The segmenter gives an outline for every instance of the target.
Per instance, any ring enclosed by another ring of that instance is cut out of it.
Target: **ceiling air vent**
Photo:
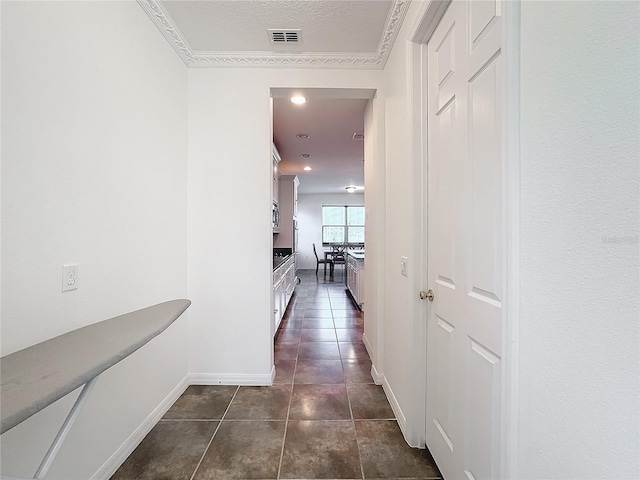
[[[354,132],[352,138],[354,140],[364,140],[364,133],[362,133]]]
[[[299,29],[268,29],[268,31],[271,43],[280,44],[292,44],[290,43],[300,44],[302,43],[301,30]]]

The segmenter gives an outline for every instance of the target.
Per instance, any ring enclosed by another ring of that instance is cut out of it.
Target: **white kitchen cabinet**
[[[277,237],[274,237],[274,247],[279,248],[291,248],[294,253],[297,249],[296,241],[297,239],[296,231],[297,199],[297,191],[299,184],[299,180],[297,176],[291,175],[280,175],[279,198],[279,203],[280,223]]]
[[[283,316],[285,308],[283,300],[283,293],[284,285],[283,278],[279,278],[281,279],[274,286],[274,319],[275,331],[277,331]]]
[[[358,307],[363,311],[364,309],[364,252],[349,252],[347,255],[347,261],[346,265],[347,271],[347,288]]]
[[[296,253],[288,257],[280,266],[274,269],[273,276],[274,314],[274,324],[275,328],[274,332],[276,332],[281,322],[289,302],[293,294],[298,281],[296,274],[295,264]]]

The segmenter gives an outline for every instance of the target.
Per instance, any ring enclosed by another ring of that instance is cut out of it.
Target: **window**
[[[345,206],[343,205],[337,206],[326,205],[322,207],[322,238],[323,244],[364,244],[364,236],[365,210],[364,206]]]

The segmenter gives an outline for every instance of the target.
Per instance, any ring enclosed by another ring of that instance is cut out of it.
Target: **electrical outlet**
[[[406,257],[401,257],[401,274],[406,277],[408,276],[407,269],[407,264],[408,258]]]
[[[74,290],[78,288],[78,264],[69,264],[63,265],[62,286],[62,291]]]

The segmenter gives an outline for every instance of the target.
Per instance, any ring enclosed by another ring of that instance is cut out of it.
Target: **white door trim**
[[[502,403],[503,418],[501,425],[501,463],[500,467],[501,477],[506,479],[519,478],[518,462],[519,379],[518,363],[519,355],[520,243],[520,52],[521,2],[504,2],[504,20],[506,24],[506,36],[504,43],[506,103],[505,101],[506,169],[507,244],[506,287],[506,322],[503,343],[503,351],[506,358],[502,389],[503,394]]]
[[[404,432],[407,442],[412,446],[426,447],[426,377],[427,339],[427,305],[419,299],[418,292],[426,288],[428,279],[426,270],[427,256],[426,242],[427,234],[427,225],[425,221],[427,209],[427,190],[422,179],[426,177],[427,168],[426,145],[426,128],[427,122],[426,99],[426,90],[427,84],[423,73],[426,69],[425,60],[426,44],[449,5],[450,0],[434,0],[424,4],[410,32],[410,60],[409,65],[411,117],[411,156],[413,160],[413,178],[414,186],[413,210],[415,230],[415,236],[413,244],[413,259],[414,283],[411,287],[414,294],[413,312],[412,367],[412,400],[408,414],[411,421]]]
[[[518,395],[519,389],[518,368],[519,295],[520,195],[520,2],[505,2],[504,17],[506,24],[506,34],[504,50],[507,99],[504,111],[506,132],[507,184],[507,254],[506,323],[503,340],[504,364],[502,407],[500,457],[501,455],[500,475],[505,479],[518,477],[517,453],[518,449]],[[413,266],[416,272],[414,289],[414,331],[419,339],[414,342],[420,347],[415,349],[412,361],[414,385],[411,417],[414,427],[405,433],[410,444],[424,446],[426,442],[426,387],[427,303],[418,299],[418,291],[428,289],[427,252],[427,226],[425,221],[427,209],[427,186],[423,181],[427,172],[426,138],[428,125],[426,112],[427,84],[425,74],[427,56],[423,50],[452,0],[433,0],[424,4],[410,32],[411,50],[410,64],[412,123],[412,154],[414,169],[414,222],[416,226],[414,239]]]

